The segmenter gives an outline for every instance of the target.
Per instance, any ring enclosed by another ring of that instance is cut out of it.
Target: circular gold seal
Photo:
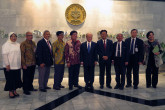
[[[82,24],[85,20],[86,16],[86,11],[85,10],[81,5],[77,4],[72,4],[66,9],[65,14],[65,15],[67,22],[73,25],[78,25]]]

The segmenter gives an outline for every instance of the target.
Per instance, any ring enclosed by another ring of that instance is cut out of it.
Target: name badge
[[[136,46],[135,51],[136,52],[138,52],[138,48]]]

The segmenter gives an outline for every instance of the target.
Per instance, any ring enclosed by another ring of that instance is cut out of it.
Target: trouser
[[[42,68],[40,66],[38,67],[39,75],[39,89],[45,89],[47,86],[48,81],[50,73],[50,67],[46,67],[46,66]]]
[[[146,84],[147,86],[151,86],[151,82],[152,82],[152,86],[156,86],[158,82],[158,72],[159,68],[158,68],[154,65],[147,65],[146,74]],[[152,76],[152,81],[151,78],[151,74]]]
[[[23,69],[23,90],[25,91],[29,91],[34,89],[33,86],[33,82],[35,71],[35,65],[27,67],[27,69]]]
[[[139,65],[137,60],[136,62],[137,58],[134,56],[136,55],[131,55],[130,57],[130,61],[128,62],[127,71],[127,85],[132,85],[132,77],[131,72],[133,68],[133,84],[134,86],[138,86],[139,82]]]
[[[86,85],[91,86],[93,86],[94,78],[94,70],[95,66],[85,66],[84,64],[84,78]]]
[[[111,63],[106,61],[104,62],[99,63],[100,71],[100,76],[99,74],[100,78],[99,76],[100,85],[104,85],[104,81],[105,69],[106,71],[106,85],[109,86],[111,82]]]
[[[53,88],[60,87],[61,83],[63,79],[64,71],[64,66],[66,65],[62,64],[55,64],[54,67],[54,72],[55,70],[54,77],[54,83]]]
[[[124,87],[125,83],[125,76],[126,68],[124,62],[123,63],[122,58],[115,58],[114,62],[114,66],[116,75],[116,80],[117,86],[119,86]]]
[[[74,64],[76,65],[71,65],[69,68],[69,87],[72,87],[73,85],[76,86],[78,85],[79,79],[79,78],[80,64]]]

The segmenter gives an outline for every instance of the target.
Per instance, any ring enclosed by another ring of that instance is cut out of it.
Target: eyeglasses
[[[32,35],[26,35],[29,36],[34,36]]]
[[[64,36],[64,34],[60,34],[57,36]]]

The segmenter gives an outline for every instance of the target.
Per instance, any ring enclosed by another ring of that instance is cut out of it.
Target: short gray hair
[[[43,33],[44,36],[46,32],[51,32],[49,30],[45,30]]]
[[[31,31],[27,31],[26,34],[27,35],[29,33],[33,33]]]
[[[118,35],[122,35],[123,37],[123,34],[119,33],[115,36],[117,37]]]
[[[90,34],[91,35],[93,36],[93,34],[89,32],[87,34],[86,32],[86,36]]]

